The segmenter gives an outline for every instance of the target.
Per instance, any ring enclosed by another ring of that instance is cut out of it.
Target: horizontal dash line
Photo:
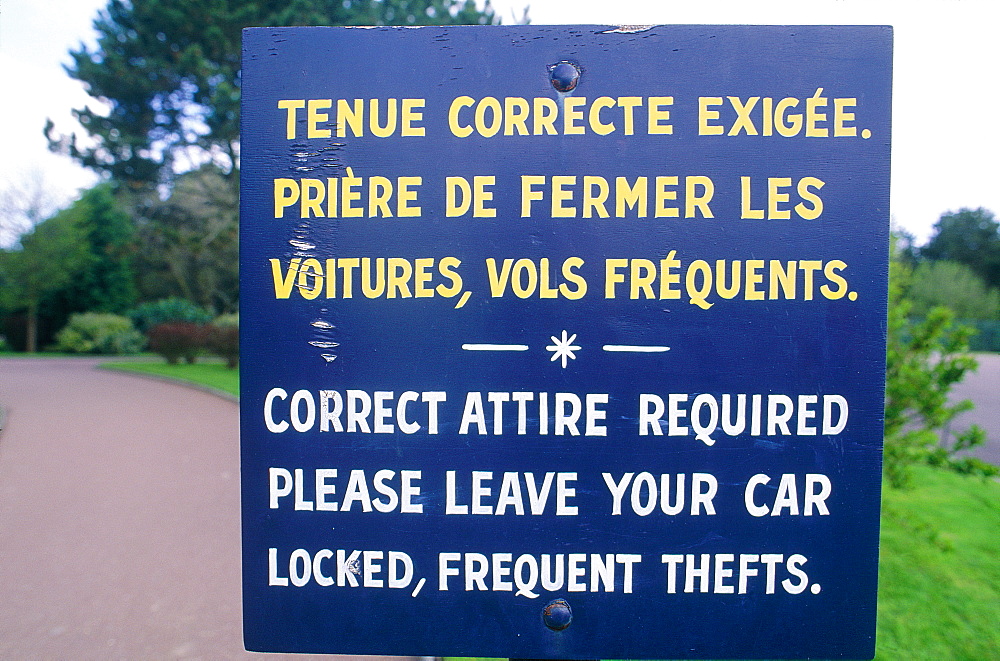
[[[625,345],[604,345],[602,350],[610,352],[632,352],[649,353],[670,351],[670,347],[660,346],[647,346]]]
[[[526,351],[530,348],[526,345],[510,344],[463,344],[461,349],[469,351]]]

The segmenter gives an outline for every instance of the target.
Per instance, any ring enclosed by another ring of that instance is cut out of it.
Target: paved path
[[[975,354],[980,366],[976,372],[967,376],[964,382],[956,385],[952,391],[952,400],[970,399],[975,403],[975,409],[958,416],[951,426],[953,430],[960,431],[966,429],[972,424],[978,424],[986,430],[988,438],[986,444],[974,452],[978,457],[1000,466],[1000,354]]]
[[[0,659],[224,659],[272,657],[244,653],[241,639],[238,420],[236,404],[196,390],[96,369],[92,359],[1,359],[0,364],[0,403],[6,410],[6,423],[0,435]]]

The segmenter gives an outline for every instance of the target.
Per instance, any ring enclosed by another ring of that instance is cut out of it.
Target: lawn
[[[1000,483],[956,475],[924,467],[917,472],[915,489],[908,491],[886,490],[883,500],[877,650],[877,659],[1000,659]]]
[[[152,375],[163,378],[193,383],[239,397],[239,369],[228,369],[224,363],[215,361],[198,362],[194,364],[184,364],[170,365],[162,361],[122,362],[103,363],[102,367],[106,368]]]

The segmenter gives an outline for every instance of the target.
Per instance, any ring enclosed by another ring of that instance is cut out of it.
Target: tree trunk
[[[32,302],[29,306],[27,312],[26,335],[26,352],[31,353],[37,352],[38,332],[38,306],[37,302]]]

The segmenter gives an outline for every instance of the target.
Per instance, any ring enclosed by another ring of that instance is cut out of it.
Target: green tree
[[[95,48],[84,46],[70,53],[73,63],[66,68],[70,76],[82,82],[89,93],[110,110],[77,109],[73,112],[88,135],[83,141],[56,133],[50,120],[45,129],[52,149],[70,154],[84,165],[137,187],[169,181],[175,172],[191,168],[181,160],[195,156],[196,162],[209,161],[231,177],[239,168],[239,128],[241,29],[250,26],[491,24],[496,20],[488,3],[482,11],[470,0],[261,0],[111,0],[93,23],[98,35]]]
[[[53,293],[46,301],[61,323],[65,321],[70,313],[87,311],[121,314],[135,305],[137,297],[136,276],[133,263],[134,241],[134,226],[131,218],[120,206],[113,191],[113,183],[103,183],[85,192],[66,212],[73,216],[86,248],[86,255],[75,277],[60,290]]]
[[[964,208],[956,212],[944,213],[934,227],[935,233],[927,244],[920,251],[921,257],[932,260],[946,260],[965,264],[981,277],[989,287],[1000,288],[1000,225],[992,212],[983,208],[971,209]]]
[[[948,261],[931,261],[923,260],[912,271],[907,296],[911,306],[910,313],[913,317],[925,319],[936,306],[943,306],[951,309],[956,318],[964,321],[979,320],[1000,320],[1000,292],[987,287],[982,278],[969,267],[964,264]]]
[[[26,318],[26,350],[32,353],[39,349],[39,312],[44,297],[64,287],[77,273],[86,260],[87,254],[82,234],[71,211],[63,211],[35,226],[32,230],[21,237],[19,248],[0,252],[0,294],[4,308],[12,312],[24,311]]]
[[[114,196],[112,183],[105,183],[87,191],[75,202],[21,237],[21,248],[3,256],[6,263],[7,301],[4,307],[8,312],[23,311],[26,316],[26,342],[34,348],[51,338],[52,332],[59,329],[73,313],[87,311],[121,313],[134,306],[136,299],[135,275],[131,255],[134,249],[132,220],[120,208]]]
[[[894,224],[891,229],[893,244],[895,252],[894,257],[896,260],[910,267],[915,266],[919,261],[919,249],[916,245],[916,239],[915,235],[904,228]]]
[[[235,311],[238,303],[238,213],[236,192],[217,168],[207,165],[177,177],[170,195],[164,201],[154,197],[140,207],[136,226],[137,249],[137,267],[143,299],[148,301],[178,296],[217,313]]]
[[[144,300],[180,295],[218,312],[234,311],[238,297],[237,248],[241,29],[248,26],[492,24],[496,20],[488,2],[482,11],[471,0],[133,0],[111,0],[93,23],[98,35],[96,46],[72,51],[67,73],[84,84],[90,95],[102,103],[73,111],[86,133],[84,139],[57,133],[50,121],[45,128],[50,147],[123,184],[130,198],[128,206],[137,230],[139,289]]]

